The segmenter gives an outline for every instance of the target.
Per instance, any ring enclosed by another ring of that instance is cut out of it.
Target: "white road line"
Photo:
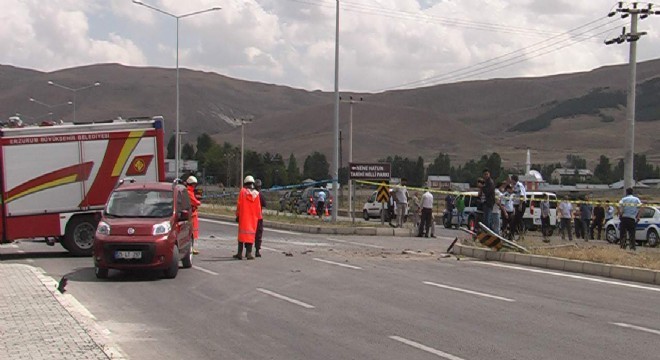
[[[484,297],[510,302],[515,302],[515,300],[507,298],[489,294],[479,292],[460,288],[455,287],[441,284],[425,281],[424,280],[424,284],[455,291]]]
[[[565,273],[529,268],[508,265],[490,262],[475,261],[469,263],[474,264],[485,265],[510,269],[525,271],[556,276],[589,281],[599,283],[633,288],[652,291],[660,292],[660,287],[653,287],[633,284],[610,280],[601,279],[583,276]]]
[[[213,271],[209,270],[208,270],[204,268],[197,266],[194,265],[192,268],[197,270],[200,271],[204,272],[211,275],[217,276],[220,274]]]
[[[362,246],[367,247],[375,248],[380,249],[384,249],[384,247],[380,246],[362,243],[349,241],[341,240],[334,238],[327,238],[327,240],[336,242],[350,244]]]
[[[318,258],[313,258],[313,260],[321,262],[338,266],[353,269],[359,270],[363,269],[361,267],[345,264],[331,261]]]
[[[390,339],[395,340],[410,346],[427,352],[449,360],[464,360],[464,359],[454,355],[438,350],[416,342],[397,336],[389,336]]]
[[[282,251],[280,250],[268,247],[261,246],[263,247],[260,248],[265,250],[277,252]]]
[[[24,250],[17,250],[17,253],[22,254],[26,253],[25,252]]]
[[[199,220],[204,222],[215,223],[215,224],[228,225],[236,226],[238,225],[234,222],[223,221],[207,219],[200,218]],[[300,235],[301,233],[294,232],[290,231],[267,228],[264,228],[264,231],[268,231],[273,232],[287,234],[296,235]]]
[[[286,296],[261,288],[257,288],[256,290],[279,299],[301,306],[308,309],[312,309],[315,308],[314,306],[295,299],[290,298]]]
[[[611,322],[610,324],[621,327],[626,328],[637,330],[657,335],[660,335],[660,330],[656,330],[648,328],[638,326],[624,323],[617,323]]]

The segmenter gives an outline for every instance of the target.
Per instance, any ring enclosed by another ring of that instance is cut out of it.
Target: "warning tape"
[[[573,204],[610,205],[615,207],[620,205],[623,206],[634,206],[639,207],[643,206],[648,207],[660,207],[660,203],[644,203],[640,204],[612,202],[593,200],[588,201],[580,200],[566,200],[560,199],[552,200],[552,199],[548,201],[551,202],[560,203],[566,201]],[[436,193],[446,195],[462,195],[470,192],[452,191],[426,188],[412,187],[406,187],[405,189],[419,191],[428,191],[432,193]],[[357,183],[376,186],[379,186],[383,183],[363,180],[356,180]],[[403,186],[396,184],[388,184],[389,187],[394,188],[400,188]],[[520,200],[528,200],[530,199],[521,197]],[[542,200],[542,197],[537,200]]]

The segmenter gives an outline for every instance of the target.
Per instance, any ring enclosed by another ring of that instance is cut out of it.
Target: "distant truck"
[[[138,120],[117,120],[99,123],[83,124],[65,124],[49,126],[34,126],[0,129],[0,186],[2,190],[2,205],[0,209],[0,224],[1,242],[6,243],[25,238],[44,238],[51,244],[57,241],[72,254],[79,256],[92,254],[94,237],[100,213],[113,189],[121,178],[130,177],[139,182],[165,181],[163,117]]]

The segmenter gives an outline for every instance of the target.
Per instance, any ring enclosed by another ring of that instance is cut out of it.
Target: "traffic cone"
[[[324,214],[325,216],[329,216],[329,214],[328,207],[326,206],[324,207],[325,211],[324,209]]]
[[[318,215],[317,214],[316,208],[314,204],[313,203],[312,201],[309,211],[309,215],[314,216]]]

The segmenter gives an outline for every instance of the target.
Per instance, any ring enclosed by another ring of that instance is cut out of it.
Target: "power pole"
[[[618,7],[607,15],[610,17],[620,14],[621,18],[631,17],[630,32],[627,33],[624,26],[622,34],[615,38],[604,41],[606,45],[629,43],[629,82],[627,98],[627,108],[626,117],[628,124],[626,132],[626,141],[624,163],[624,190],[634,186],[633,174],[635,125],[636,89],[637,57],[637,41],[647,32],[638,32],[638,21],[646,18],[651,15],[659,15],[660,11],[653,10],[653,4],[647,4],[646,7],[640,7],[640,3],[635,2],[628,4],[624,7],[625,2],[618,2]]]
[[[353,201],[354,193],[352,181],[350,178],[350,163],[353,162],[353,104],[357,102],[362,102],[364,98],[355,99],[351,96],[349,96],[349,99],[342,99],[340,96],[340,102],[350,103],[349,118],[349,158],[348,160],[349,164],[348,168],[349,174],[349,215],[354,223],[355,217],[354,219]]]

